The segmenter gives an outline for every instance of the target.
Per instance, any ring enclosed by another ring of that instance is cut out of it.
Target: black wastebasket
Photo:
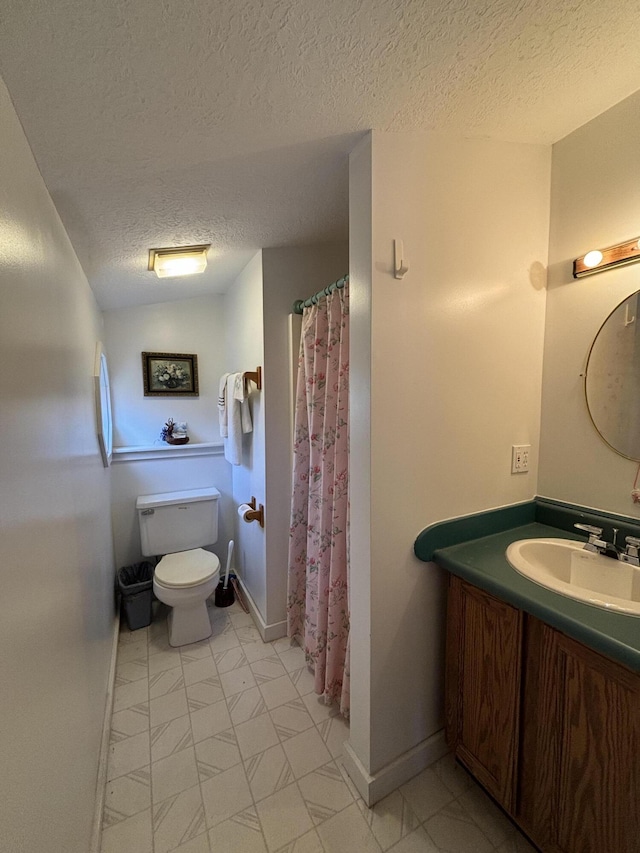
[[[131,631],[148,626],[152,622],[153,580],[153,566],[149,561],[145,561],[118,569],[118,586],[121,593],[127,624]]]

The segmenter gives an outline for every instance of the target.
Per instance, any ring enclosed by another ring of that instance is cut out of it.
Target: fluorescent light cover
[[[615,267],[640,261],[640,242],[638,238],[633,239],[601,250],[591,250],[584,255],[574,260],[573,269],[573,278],[578,278],[603,271]]]
[[[152,249],[149,253],[149,260],[148,269],[154,271],[159,278],[191,275],[204,272],[207,264],[207,254],[210,244],[175,248]]]

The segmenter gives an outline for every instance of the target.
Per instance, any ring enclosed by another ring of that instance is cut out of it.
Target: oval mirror
[[[610,447],[621,455],[632,460],[640,461],[640,320],[638,313],[640,290],[619,304],[602,325],[593,343],[588,357],[585,380],[586,399],[590,416],[599,434]]]
[[[104,467],[108,467],[112,458],[112,420],[109,375],[106,356],[99,341],[96,348],[94,372],[96,419],[96,428],[99,445]]]

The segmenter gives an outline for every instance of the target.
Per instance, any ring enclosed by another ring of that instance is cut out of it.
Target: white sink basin
[[[512,567],[532,581],[561,594],[597,607],[640,616],[640,568],[584,550],[584,542],[552,538],[521,540],[512,543],[506,550],[506,559]]]

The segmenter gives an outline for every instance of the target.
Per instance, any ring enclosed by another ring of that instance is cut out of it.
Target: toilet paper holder
[[[251,510],[245,513],[243,517],[246,522],[249,523],[253,521],[259,521],[260,527],[264,528],[264,507],[262,504],[256,505],[256,499],[253,495],[250,502],[248,502],[248,506],[250,506]]]

